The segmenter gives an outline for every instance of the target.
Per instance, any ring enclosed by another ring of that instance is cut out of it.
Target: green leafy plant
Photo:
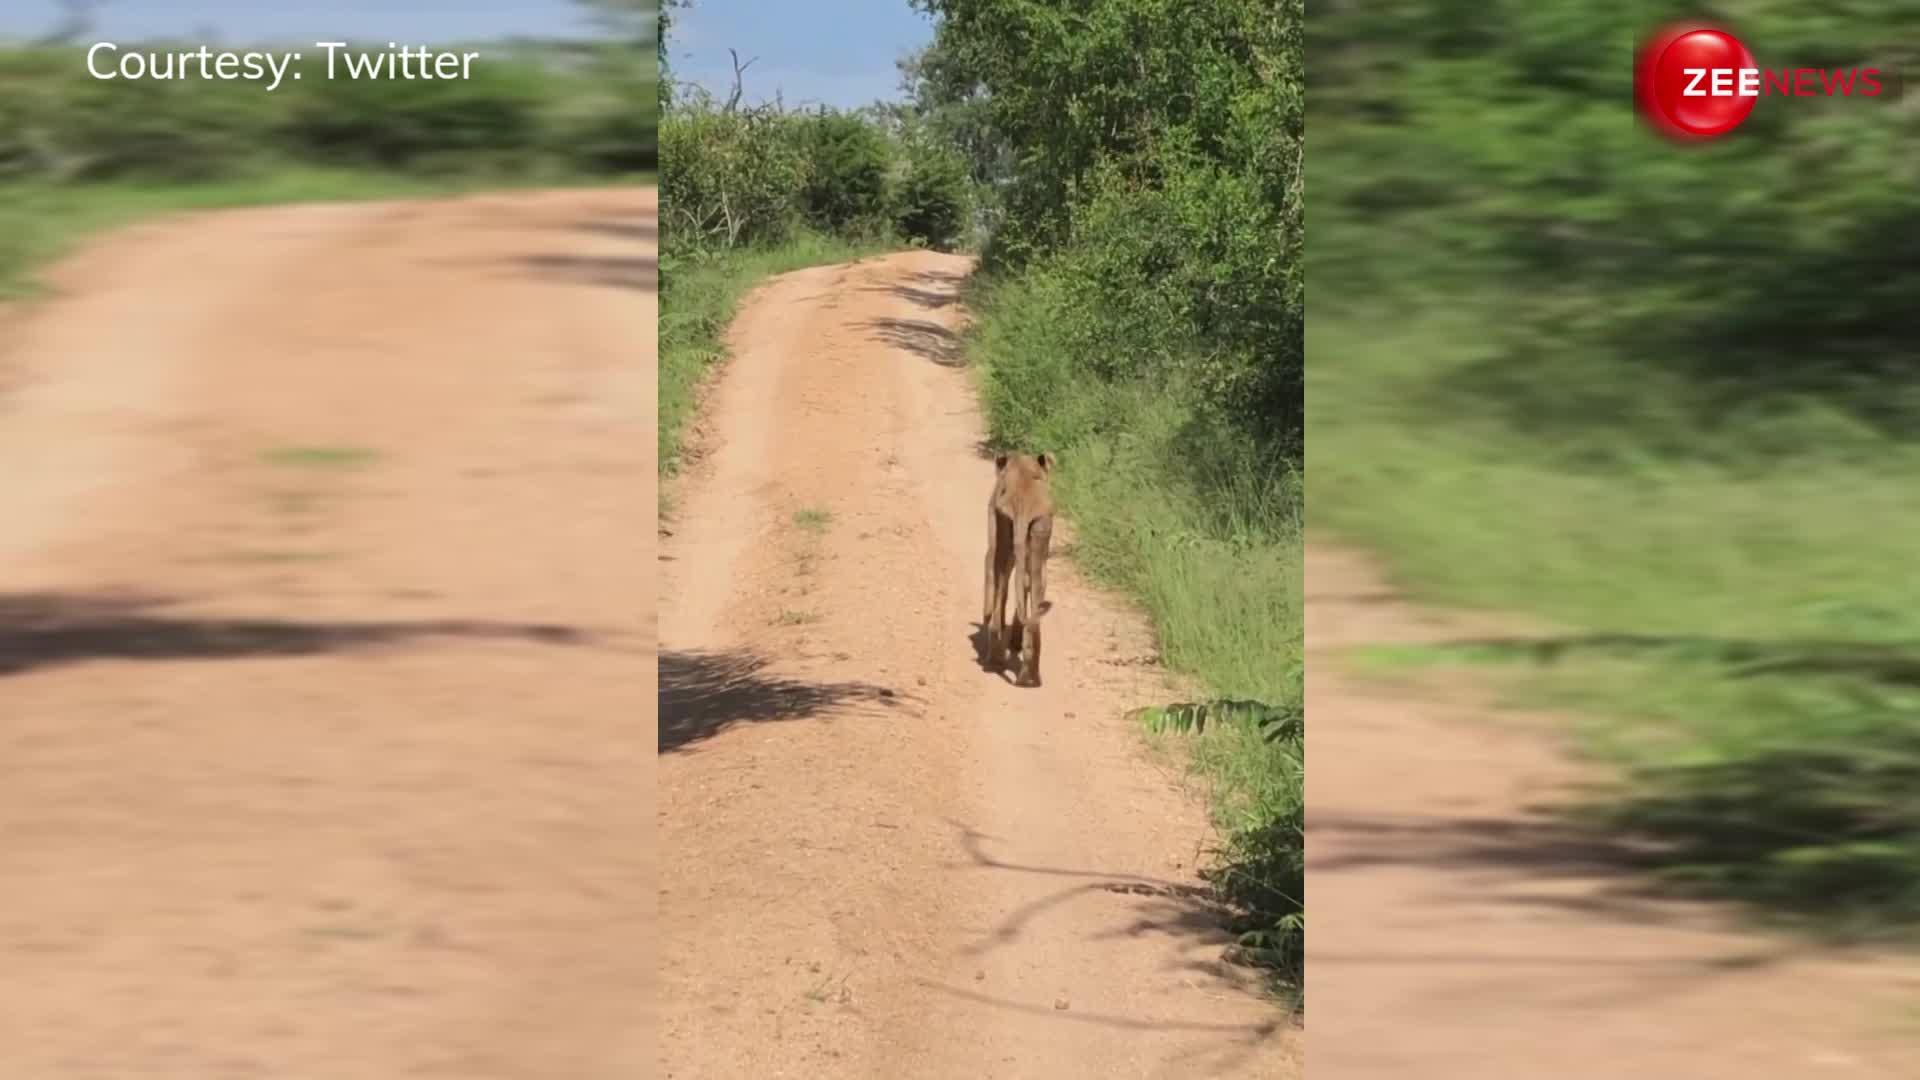
[[[1136,710],[1135,717],[1154,733],[1200,734],[1209,724],[1232,723],[1250,724],[1259,729],[1267,741],[1298,740],[1304,737],[1304,718],[1298,707],[1280,707],[1257,701],[1217,699],[1209,701],[1178,703]]]

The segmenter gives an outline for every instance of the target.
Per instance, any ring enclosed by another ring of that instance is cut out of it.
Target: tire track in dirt
[[[1810,1077],[1893,1080],[1915,1076],[1920,1044],[1910,1008],[1920,977],[1912,957],[1838,953],[1736,929],[1738,914],[1720,906],[1651,898],[1621,863],[1622,847],[1568,829],[1541,807],[1592,776],[1574,764],[1550,720],[1494,710],[1485,690],[1455,676],[1395,685],[1359,681],[1344,670],[1348,650],[1365,645],[1427,643],[1514,634],[1514,626],[1418,609],[1398,595],[1368,561],[1350,551],[1310,542],[1307,563],[1308,715],[1307,882],[1315,930],[1307,957],[1315,1014],[1311,1055],[1315,1080],[1481,1080],[1488,1077],[1557,1077],[1569,1080],[1805,1080]]]
[[[650,189],[260,209],[180,218],[108,236],[54,270],[55,297],[8,315],[0,365],[12,374],[0,410],[0,927],[0,1073],[25,1077],[634,1077],[652,1067],[655,903],[645,731],[653,714],[655,199]]]
[[[964,258],[917,252],[783,275],[753,295],[730,332],[733,356],[709,403],[705,444],[662,548],[661,801],[664,1074],[673,1077],[1163,1077],[1300,1075],[1299,1033],[1218,961],[1227,936],[1188,893],[1205,815],[1169,768],[1149,763],[1122,711],[1172,693],[1150,663],[1151,638],[1137,615],[1084,585],[1065,559],[1051,579],[1045,686],[1022,690],[980,670],[974,655],[991,470],[971,389],[953,348]]]

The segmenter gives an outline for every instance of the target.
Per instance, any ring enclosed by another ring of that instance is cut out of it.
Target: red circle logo
[[[1735,36],[1716,28],[1693,24],[1667,27],[1650,37],[1640,50],[1636,65],[1636,99],[1642,116],[1661,133],[1680,140],[1693,141],[1717,138],[1735,129],[1750,115],[1758,101],[1760,76],[1754,56]]]

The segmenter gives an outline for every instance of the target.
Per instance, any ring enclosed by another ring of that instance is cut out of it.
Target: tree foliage
[[[985,256],[993,272],[1037,271],[1062,276],[1082,316],[1070,341],[1074,363],[1103,378],[1145,377],[1190,385],[1209,414],[1243,429],[1277,455],[1297,452],[1302,413],[1304,185],[1303,4],[1197,0],[914,0],[938,20],[934,44],[902,66],[914,106],[929,128],[949,134],[972,159],[972,175],[999,208]]]
[[[861,224],[876,225],[885,219],[888,203],[888,181],[896,150],[876,124],[857,114],[835,112],[824,107],[796,120],[808,155],[808,172],[802,199],[806,214],[816,226],[831,231],[847,230]]]
[[[967,235],[972,201],[965,160],[959,153],[938,144],[913,146],[907,152],[904,174],[898,182],[892,200],[895,227],[908,241],[917,241],[938,250],[950,250]]]

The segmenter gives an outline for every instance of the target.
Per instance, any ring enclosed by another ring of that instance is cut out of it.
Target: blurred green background
[[[1895,100],[1765,100],[1735,135],[1703,147],[1675,147],[1648,134],[1631,114],[1631,57],[1640,35],[1681,12],[1665,4],[1584,0],[1328,0],[1309,19],[1316,220],[1309,250],[1308,433],[1313,524],[1383,554],[1400,581],[1432,600],[1546,616],[1565,633],[1547,642],[1500,642],[1399,660],[1490,663],[1516,675],[1525,697],[1578,707],[1594,750],[1616,765],[1621,784],[1584,809],[1601,820],[1667,841],[1648,868],[1676,886],[1751,901],[1753,911],[1829,932],[1912,935],[1920,905],[1920,479],[1920,108]],[[1920,2],[1806,4],[1729,0],[1712,9],[1765,66],[1912,68],[1920,56]]]
[[[654,35],[658,0],[544,0],[504,13],[494,4],[457,11],[445,5],[344,3],[253,6],[204,0],[192,4],[23,3],[0,20],[0,67],[0,294],[25,287],[26,272],[87,230],[162,209],[578,182],[610,182],[648,177],[656,164],[657,65]],[[103,39],[130,51],[206,45],[215,50],[301,51],[304,76],[268,91],[264,83],[199,80],[97,80],[86,71],[85,49]],[[381,49],[398,34],[402,44],[480,51],[467,80],[328,80],[317,40],[344,40]]]

